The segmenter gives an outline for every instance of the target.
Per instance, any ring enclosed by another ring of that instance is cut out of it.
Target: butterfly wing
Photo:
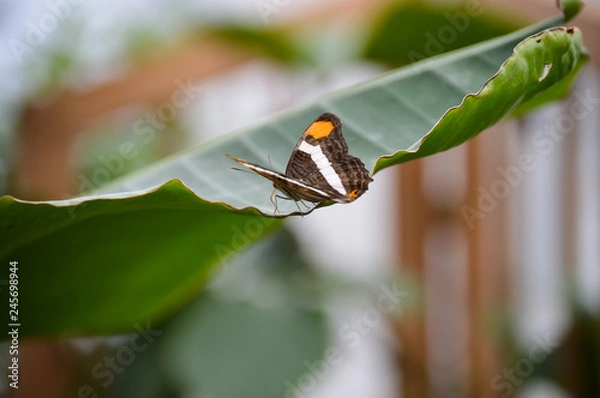
[[[363,162],[359,158],[349,155],[346,158],[332,165],[340,177],[341,181],[347,192],[345,196],[341,201],[346,202],[351,202],[359,197],[368,190],[369,183],[373,181]]]
[[[331,113],[324,113],[312,122],[306,130],[296,145],[288,162],[285,174],[280,173],[229,155],[227,156],[249,169],[273,182],[274,187],[280,190],[288,197],[294,200],[306,200],[317,203],[333,200],[343,202],[351,202],[367,191],[368,186],[372,179],[363,162],[358,158],[348,154],[348,146],[342,134],[342,127],[340,119]]]
[[[291,156],[286,169],[286,175],[296,180],[302,181],[310,186],[317,187],[327,193],[330,199],[346,202],[354,201],[368,189],[368,185],[372,180],[368,171],[361,160],[348,154],[348,147],[342,133],[341,121],[338,117],[330,113],[324,113],[312,122],[298,142]]]
[[[252,171],[273,182],[274,187],[278,189],[291,199],[298,201],[304,199],[316,203],[324,201],[329,199],[329,194],[304,182],[295,180],[287,176],[277,172],[247,161],[243,159],[230,155],[226,155],[226,156]]]
[[[311,123],[297,143],[288,162],[285,174],[291,177],[301,179],[318,171],[317,163],[311,161],[311,154],[302,150],[303,143],[314,146],[319,145],[319,140],[328,139],[328,151],[330,155],[334,155],[342,157],[348,154],[348,147],[342,135],[341,122],[338,117],[330,113],[324,113]]]

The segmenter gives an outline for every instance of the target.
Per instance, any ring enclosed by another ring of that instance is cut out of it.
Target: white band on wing
[[[318,145],[314,146],[302,140],[298,149],[303,152],[310,155],[312,160],[317,166],[317,167],[330,186],[338,192],[343,195],[347,194],[346,190],[343,185],[340,178],[333,168],[331,164]]]

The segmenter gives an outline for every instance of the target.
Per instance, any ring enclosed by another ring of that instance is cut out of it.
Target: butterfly
[[[368,190],[368,185],[373,180],[363,162],[358,158],[348,154],[348,146],[342,134],[342,123],[338,117],[330,113],[324,113],[314,120],[305,131],[297,143],[290,157],[284,174],[230,155],[226,156],[252,171],[273,182],[274,190],[269,198],[278,212],[276,198],[287,199],[303,202],[304,200],[317,204],[333,201],[343,203],[348,203],[355,200]],[[286,196],[275,195],[277,189]]]

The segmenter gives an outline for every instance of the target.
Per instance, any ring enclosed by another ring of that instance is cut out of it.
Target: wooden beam
[[[39,105],[30,104],[25,110],[21,120],[15,183],[15,192],[21,199],[60,199],[75,193],[70,160],[73,144],[79,133],[98,119],[120,108],[137,104],[150,106],[171,100],[173,93],[185,86],[236,67],[253,58],[255,54],[222,41],[211,39],[190,43],[172,51],[161,58],[133,67],[124,75],[110,82],[86,91],[69,90],[61,94],[53,101]]]

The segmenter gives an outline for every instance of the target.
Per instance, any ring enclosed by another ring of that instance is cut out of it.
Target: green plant
[[[315,116],[325,111],[336,113],[344,123],[344,132],[353,155],[359,156],[373,173],[396,164],[440,152],[463,143],[510,114],[562,97],[587,57],[579,29],[560,26],[564,18],[556,18],[480,44],[419,62],[385,74],[350,88],[323,97],[313,104],[288,110],[259,125],[172,157],[117,182],[90,196],[61,201],[27,202],[8,196],[0,198],[0,257],[5,265],[18,260],[21,291],[20,308],[29,318],[20,331],[26,336],[101,334],[129,331],[135,322],[162,321],[196,295],[230,255],[240,253],[244,248],[280,227],[282,218],[296,213],[295,204],[282,202],[276,220],[269,198],[270,182],[231,171],[232,164],[224,155],[228,153],[259,163],[270,153],[274,168],[283,169],[292,146],[298,135]]]

